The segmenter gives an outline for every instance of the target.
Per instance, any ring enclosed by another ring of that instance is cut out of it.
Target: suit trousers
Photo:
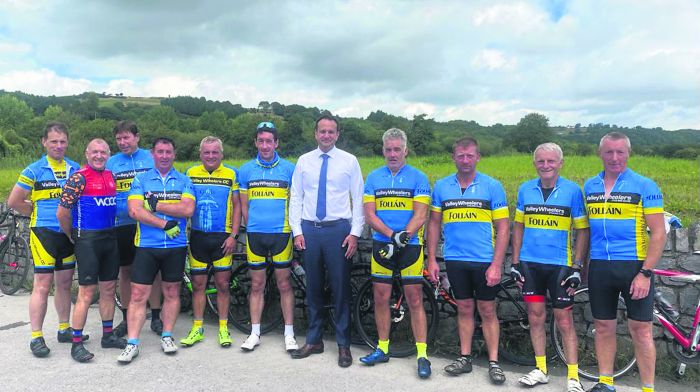
[[[307,304],[309,316],[309,325],[306,337],[306,344],[318,344],[322,343],[324,308],[327,302],[332,300],[336,329],[336,339],[338,346],[349,347],[351,343],[350,332],[350,306],[351,294],[350,277],[352,261],[345,258],[346,248],[341,247],[344,240],[350,233],[351,226],[348,220],[341,220],[335,224],[323,227],[316,227],[312,222],[302,221],[302,231],[304,236],[306,248],[303,253],[304,268],[306,272],[307,290]],[[331,290],[332,298],[325,298],[324,291],[326,279]]]

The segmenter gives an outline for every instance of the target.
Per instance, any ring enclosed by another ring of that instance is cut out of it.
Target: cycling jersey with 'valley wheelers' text
[[[495,241],[495,233],[493,221],[508,218],[508,211],[505,192],[500,182],[484,174],[478,172],[470,185],[463,192],[455,173],[437,181],[434,188],[431,205],[431,211],[441,213],[445,240],[443,251],[445,261],[466,261],[487,263],[491,262],[494,253]]]
[[[578,185],[564,178],[559,177],[550,195],[545,201],[539,179],[534,179],[526,182],[519,188],[514,221],[524,225],[522,244],[520,252],[520,260],[554,265],[571,266],[572,262],[571,235],[571,229],[584,229],[589,227],[586,215],[582,192]]]
[[[131,155],[127,155],[121,152],[109,158],[107,162],[106,168],[112,172],[116,183],[117,197],[116,195],[117,207],[116,219],[115,222],[116,226],[131,225],[137,223],[128,215],[128,210],[127,201],[132,182],[135,176],[148,170],[154,167],[154,164],[151,153],[145,149],[138,149]]]
[[[196,206],[191,221],[193,230],[208,232],[231,233],[233,218],[232,196],[238,193],[237,173],[233,167],[222,164],[210,173],[201,164],[190,168],[185,173],[191,179],[196,201]]]
[[[649,241],[647,231],[645,215],[663,213],[663,196],[655,182],[634,172],[628,168],[619,175],[608,198],[605,198],[604,171],[585,182],[584,189],[591,231],[590,248],[590,259],[595,260],[645,260]]]
[[[394,176],[389,168],[385,166],[375,170],[368,175],[365,183],[363,199],[364,203],[375,203],[376,216],[388,227],[394,231],[403,231],[413,216],[414,203],[430,204],[430,187],[427,176],[406,163]],[[409,244],[422,244],[423,232],[422,228],[411,238]],[[383,234],[375,231],[373,235],[374,240],[384,242],[392,242],[389,238]]]
[[[159,203],[177,203],[184,198],[195,199],[191,179],[172,168],[164,178],[156,169],[151,169],[136,176],[132,182],[128,200],[135,200],[144,201],[146,193],[153,193],[157,198]],[[172,239],[168,237],[163,229],[138,222],[134,243],[137,247],[150,248],[164,248],[185,247],[187,243],[186,229],[187,225],[187,218],[174,217],[158,212],[153,212],[156,216],[167,221],[174,220],[179,221],[180,235]]]
[[[44,227],[56,232],[61,232],[56,213],[59,199],[61,195],[61,190],[67,179],[71,175],[81,167],[74,161],[68,159],[58,162],[45,155],[40,159],[27,166],[21,173],[17,181],[16,185],[23,189],[31,192],[30,199],[33,204],[33,208],[30,219],[30,227]]]
[[[247,231],[253,233],[291,233],[288,218],[289,196],[292,177],[295,166],[290,162],[281,158],[275,152],[275,157],[269,162],[263,161],[259,156],[241,166],[239,171],[240,188],[241,194],[247,198],[248,212]]]

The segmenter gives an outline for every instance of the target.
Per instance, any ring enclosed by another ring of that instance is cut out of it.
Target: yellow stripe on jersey
[[[413,210],[413,199],[404,197],[381,197],[375,199],[376,209],[379,210]]]
[[[492,223],[492,211],[479,208],[451,208],[443,211],[442,214],[442,219],[444,223],[467,222],[479,222]]]
[[[524,220],[525,227],[530,228],[547,229],[562,230],[566,230],[570,229],[571,221],[570,217],[557,216],[546,214],[528,214]]]
[[[255,187],[247,190],[247,194],[249,199],[286,199],[289,197],[289,193],[288,188],[266,187]]]
[[[648,215],[655,214],[659,213],[663,215],[664,211],[663,207],[650,207],[648,208],[644,208],[644,214]]]
[[[524,212],[519,210],[516,210],[514,218],[514,222],[519,223],[524,223]]]
[[[605,203],[588,203],[588,215],[590,219],[638,219],[641,208],[639,204],[622,203],[614,202],[609,202]]]
[[[508,208],[507,207],[503,207],[498,209],[497,209],[492,212],[493,218],[493,220],[508,218],[509,214]]]
[[[414,203],[415,202],[416,202],[429,205],[430,203],[430,195],[418,195],[413,198]]]
[[[20,175],[18,179],[18,182],[31,188],[35,187],[34,186],[34,180],[31,179],[23,175]]]
[[[574,218],[574,220],[573,225],[575,229],[583,229],[588,228],[590,227],[587,216],[581,216],[583,217]]]
[[[49,199],[60,198],[61,194],[61,187],[55,188],[49,188],[40,190],[34,189],[31,194],[31,200],[35,202],[41,200]]]
[[[367,194],[363,195],[363,203],[375,202],[375,197],[372,193],[372,195],[368,195]]]
[[[133,181],[133,178],[126,178],[124,179],[118,179],[115,181],[116,187],[117,192],[123,192],[128,191],[131,189],[131,185]]]

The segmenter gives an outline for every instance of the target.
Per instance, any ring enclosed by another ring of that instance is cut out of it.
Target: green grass
[[[99,98],[98,104],[100,107],[113,106],[114,103],[118,102],[122,103],[127,106],[132,105],[142,105],[155,106],[160,105],[160,98],[136,97],[114,98]]]
[[[659,186],[664,194],[666,210],[679,216],[686,226],[700,218],[699,166],[697,161],[640,156],[631,158],[630,167],[637,172],[653,179]],[[478,167],[480,171],[497,179],[503,183],[513,214],[517,190],[520,184],[536,175],[529,155],[520,155],[483,157]],[[593,156],[571,156],[566,159],[561,175],[583,186],[584,181],[602,170],[602,165],[599,159]],[[421,157],[409,157],[409,163],[427,174],[432,185],[438,179],[456,172],[449,155],[437,155]],[[9,161],[3,160],[0,166],[0,198],[4,199],[12,187],[22,167],[17,160]],[[359,159],[364,175],[385,164],[382,157],[364,157]],[[198,162],[176,162],[176,168],[181,171]],[[248,159],[235,159],[226,161],[236,168]]]

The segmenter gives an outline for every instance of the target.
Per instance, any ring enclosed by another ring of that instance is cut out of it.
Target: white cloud
[[[472,63],[477,69],[500,70],[513,71],[516,67],[516,60],[513,58],[507,59],[503,52],[492,49],[484,49],[475,56]]]
[[[68,95],[79,94],[83,92],[92,90],[93,84],[90,80],[84,79],[75,79],[58,76],[56,73],[48,69],[39,69],[41,70],[21,71],[16,71],[0,74],[0,88],[9,91],[22,91],[28,93],[40,95]]]

